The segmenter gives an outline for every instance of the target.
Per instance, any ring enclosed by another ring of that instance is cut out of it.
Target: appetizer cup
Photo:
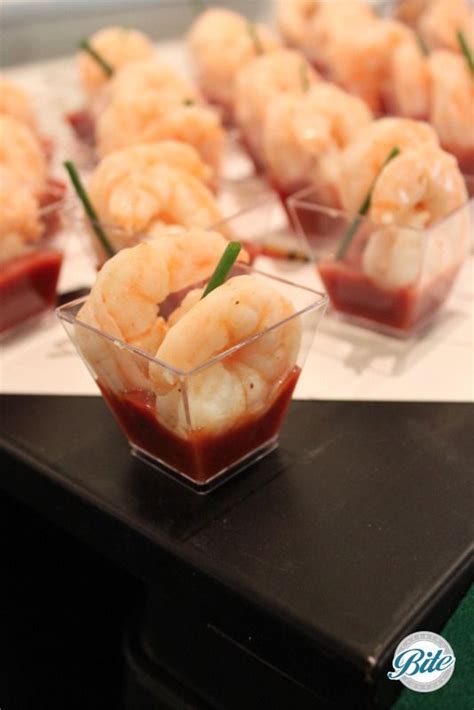
[[[73,302],[58,309],[58,316],[95,380],[114,416],[128,440],[132,454],[201,492],[206,492],[267,454],[277,446],[280,430],[302,367],[328,299],[318,292],[263,274],[245,266],[237,265],[230,274],[252,274],[268,282],[293,303],[295,313],[270,328],[242,341],[192,370],[180,370],[80,321],[77,317],[85,299]],[[255,368],[264,368],[259,383],[243,373],[255,371],[244,367],[241,374],[245,381],[245,416],[232,414],[241,384],[239,379],[237,388],[229,388],[228,371],[235,372],[234,365],[246,358],[248,363],[252,357]],[[298,333],[299,347],[283,365],[277,353],[269,359],[264,353],[273,352],[275,341],[290,330]],[[187,291],[170,296],[170,313],[181,303]],[[158,387],[156,382],[167,383],[172,389]]]
[[[0,261],[0,338],[4,339],[14,333],[20,327],[30,323],[46,312],[54,308],[56,304],[56,290],[63,258],[62,252],[54,244],[54,235],[64,225],[65,216],[69,210],[70,204],[68,198],[58,197],[59,187],[56,187],[56,193],[52,190],[46,194],[42,200],[43,206],[39,214],[43,227],[43,235],[38,242],[26,246],[18,254]]]
[[[425,230],[394,225],[376,226],[369,218],[332,209],[313,203],[310,190],[292,197],[291,207],[299,229],[307,238],[332,306],[337,313],[366,327],[400,337],[407,337],[424,329],[437,313],[445,301],[470,248],[472,224],[473,200]]]

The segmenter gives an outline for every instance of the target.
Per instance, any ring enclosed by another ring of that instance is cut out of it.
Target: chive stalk
[[[461,51],[465,58],[467,62],[471,75],[474,77],[474,60],[473,53],[467,41],[463,32],[460,29],[457,33],[457,38]]]
[[[357,215],[349,227],[342,239],[338,250],[336,254],[336,259],[338,260],[344,257],[361,223],[363,218],[368,212],[370,208],[374,189],[377,181],[380,175],[388,163],[400,154],[400,149],[394,146],[384,161],[380,169],[376,175],[364,200],[360,206]]]
[[[300,73],[301,85],[303,93],[307,93],[310,88],[309,67],[307,61],[303,60],[300,66]]]
[[[108,258],[113,257],[116,253],[100,224],[96,213],[92,205],[85,189],[82,183],[74,163],[70,161],[65,161],[64,166],[69,175],[72,184],[88,218],[92,227]]]
[[[424,56],[428,56],[429,54],[429,49],[424,40],[422,36],[418,33],[416,33],[416,38],[421,52]]]
[[[264,49],[255,24],[251,22],[247,22],[247,29],[250,37],[255,49],[255,53],[259,56],[264,54]]]
[[[110,78],[114,73],[114,68],[93,48],[87,39],[84,39],[79,42],[79,48],[84,51],[88,53],[101,68],[106,75]]]
[[[209,280],[207,285],[201,297],[201,299],[207,296],[212,291],[224,282],[233,266],[241,250],[241,246],[240,242],[230,241],[227,246],[212,275]]]

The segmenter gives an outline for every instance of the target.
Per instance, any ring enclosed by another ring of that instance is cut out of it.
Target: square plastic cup
[[[22,328],[32,323],[56,306],[57,286],[63,259],[62,251],[55,244],[55,234],[65,225],[65,219],[70,207],[70,200],[64,197],[64,186],[58,182],[50,181],[46,191],[41,195],[39,217],[42,224],[42,234],[39,241],[30,245],[19,255],[0,262],[0,339],[4,340]]]
[[[230,274],[252,274],[270,284],[293,303],[294,314],[232,347],[192,370],[180,370],[81,321],[77,318],[85,299],[72,302],[58,309],[58,316],[101,391],[105,400],[128,440],[132,454],[201,492],[206,492],[269,453],[277,446],[279,434],[296,384],[328,299],[316,291],[255,271],[249,267],[237,265]],[[254,358],[265,371],[263,377],[252,381],[251,369],[241,368],[247,372],[245,383],[249,393],[245,404],[233,409],[236,399],[228,394],[219,395],[218,387],[229,393],[229,378],[235,378],[235,398],[241,383],[236,367],[239,362],[250,362]],[[297,334],[288,361],[274,353],[275,343],[289,333]],[[179,305],[186,293],[182,291],[167,298],[173,309]],[[228,397],[230,414],[222,404],[214,406],[213,398]],[[255,396],[250,392],[255,386]]]
[[[311,191],[303,191],[292,197],[290,208],[300,231],[308,240],[321,278],[328,294],[333,310],[348,319],[366,327],[399,337],[408,337],[425,329],[443,305],[469,252],[472,238],[473,199],[468,202],[453,213],[428,229],[404,228],[398,225],[382,226],[373,224],[370,219],[319,205],[311,201]]]

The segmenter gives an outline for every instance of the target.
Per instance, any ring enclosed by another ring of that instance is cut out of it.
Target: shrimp
[[[6,261],[22,254],[42,236],[43,228],[40,218],[40,209],[38,199],[19,178],[8,170],[0,166],[0,262]]]
[[[362,100],[329,83],[321,81],[315,84],[303,95],[282,95],[271,101],[264,125],[263,151],[268,173],[279,188],[288,194],[311,184],[319,183],[321,188],[326,185],[331,193],[337,193],[337,164],[339,153],[372,118],[371,112]],[[337,194],[329,200],[330,204],[338,204]]]
[[[336,33],[332,43],[329,58],[329,75],[331,79],[353,93],[363,98],[374,112],[381,112],[383,108],[383,89],[389,65],[389,60],[397,45],[411,37],[411,31],[401,23],[387,20],[372,20],[362,24],[354,30],[353,26],[345,22]]]
[[[458,217],[456,226],[442,220],[467,203],[467,189],[454,157],[440,149],[426,145],[419,148],[409,148],[387,164],[378,178],[373,191],[370,218],[374,224],[387,226],[385,230],[372,232],[363,255],[363,270],[377,285],[390,289],[402,288],[416,282],[421,272],[424,258],[425,270],[424,278],[431,278],[460,263],[466,254],[469,241],[469,226],[467,213]],[[434,228],[428,235],[422,230]]]
[[[407,36],[406,40],[401,41],[394,49],[389,59],[389,67],[384,94],[383,103],[388,112],[396,115],[419,120],[427,120],[430,112],[430,101],[431,79],[427,58],[423,54],[414,36]]]
[[[401,118],[384,118],[375,121],[363,128],[355,138],[341,154],[340,165],[340,182],[339,187],[343,209],[351,213],[356,213],[366,198],[372,184],[391,150],[396,147],[403,151],[408,148],[415,147],[420,147],[426,144],[434,148],[439,146],[438,138],[433,128],[428,123]]]
[[[210,8],[201,14],[192,27],[187,39],[188,46],[196,73],[198,83],[203,93],[209,101],[222,107],[228,114],[232,113],[234,98],[234,85],[237,72],[258,54],[259,48],[265,53],[273,51],[280,46],[278,41],[268,29],[260,24],[251,25],[246,18],[232,11],[221,8]]]
[[[164,164],[152,164],[147,167],[138,165],[135,169],[120,173],[108,184],[101,184],[101,169],[95,174],[90,184],[90,196],[99,218],[104,225],[111,241],[115,247],[119,249],[130,244],[136,235],[159,236],[167,225],[176,225],[184,228],[195,227],[207,228],[223,219],[212,192],[195,177],[180,169]]]
[[[29,128],[14,118],[5,114],[0,116],[0,165],[9,170],[28,185],[33,192],[39,193],[45,184],[47,177],[47,162],[41,144]]]
[[[208,166],[204,164],[195,150],[191,146],[180,142],[170,140],[153,143],[138,144],[124,148],[109,154],[97,166],[90,181],[89,188],[93,197],[93,201],[97,205],[103,204],[108,198],[115,185],[132,173],[145,171],[161,165],[165,165],[182,170],[205,184],[212,184],[212,173]]]
[[[460,52],[457,36],[457,31],[462,31],[469,45],[474,47],[474,9],[470,8],[466,0],[433,0],[419,19],[419,33],[428,47],[434,49],[442,48]]]
[[[295,366],[301,338],[301,325],[298,319],[290,319],[294,312],[294,307],[287,299],[262,279],[252,275],[240,275],[232,278],[189,308],[167,332],[156,354],[156,358],[181,371],[192,371],[232,348],[237,348],[232,355],[198,371],[187,379],[189,413],[192,428],[207,433],[218,433],[229,429],[245,416],[253,416],[269,407],[281,383]],[[156,412],[158,419],[174,431],[185,435],[188,428],[187,417],[181,391],[182,383],[180,377],[154,363],[150,363],[149,374],[156,396]],[[255,337],[283,320],[283,323],[258,338]],[[239,349],[238,344],[250,338],[257,338]]]
[[[118,27],[110,27],[101,30],[93,35],[90,39],[90,44],[94,50],[98,52],[103,59],[107,61],[115,71],[130,63],[148,59],[153,56],[154,50],[153,45],[149,38],[139,31]],[[78,58],[80,78],[83,89],[90,99],[94,99],[97,95],[107,84],[109,77],[95,60],[85,52],[80,52]]]
[[[467,173],[472,172],[474,163],[474,83],[470,74],[465,58],[445,50],[438,50],[431,53],[428,61],[431,74],[431,102],[430,121],[437,132],[443,147],[457,157],[462,169]]]
[[[160,315],[160,306],[169,295],[210,277],[227,244],[226,239],[217,232],[195,229],[190,229],[179,233],[162,234],[161,238],[123,250],[107,261],[100,271],[86,303],[78,316],[80,320],[128,344],[143,350],[151,355],[155,354],[166,331],[166,321]],[[242,261],[248,259],[243,252]]]
[[[269,104],[274,97],[284,93],[301,95],[313,84],[319,79],[318,75],[309,65],[299,52],[289,49],[282,49],[255,59],[244,67],[238,74],[235,86],[235,119],[254,157],[260,159],[262,155],[263,127],[265,118]]]
[[[5,77],[0,75],[0,115],[5,114],[14,118],[21,123],[24,124],[34,132],[36,132],[36,121],[30,99],[24,91],[19,87],[11,82]]]
[[[167,331],[167,323],[159,310],[169,296],[210,277],[227,244],[225,238],[216,232],[193,229],[179,234],[165,234],[159,239],[122,250],[104,264],[86,302],[78,314],[79,321],[127,344],[154,356]],[[103,381],[112,383],[112,389],[134,387],[146,377],[142,357],[138,360],[125,350],[121,350],[87,330],[79,327],[76,332],[81,348]],[[247,255],[241,252],[241,259],[246,261]]]
[[[131,97],[120,97],[113,101],[99,117],[96,131],[98,152],[102,157],[118,149],[139,143],[146,143],[173,139],[192,145],[213,171],[218,176],[224,144],[224,132],[218,116],[214,111],[204,106],[184,103],[170,107],[163,104],[159,92],[148,92],[143,95],[135,94]]]
[[[193,85],[169,64],[160,58],[156,57],[150,60],[135,62],[126,66],[118,72],[110,83],[107,92],[107,100],[110,101],[120,97],[127,98],[150,93],[154,94],[158,93],[164,106],[179,104],[185,101],[196,103],[200,101],[200,97]]]
[[[277,7],[277,20],[278,28],[288,45],[297,48],[304,48],[308,43],[308,28],[320,4],[317,0],[278,0]]]
[[[356,0],[323,0],[316,3],[317,7],[311,12],[307,22],[306,39],[301,47],[308,58],[323,74],[331,75],[331,65],[334,55],[344,51],[343,39],[348,35],[362,33],[366,27],[376,22],[376,16],[367,3]]]
[[[375,224],[389,225],[395,224],[422,229],[430,226],[451,213],[467,201],[467,190],[455,158],[439,148],[428,145],[404,150],[383,169],[375,184],[371,200],[370,217]]]

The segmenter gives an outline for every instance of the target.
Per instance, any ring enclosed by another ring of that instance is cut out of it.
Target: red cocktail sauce
[[[66,116],[66,120],[73,130],[77,138],[82,142],[90,146],[95,146],[95,120],[93,114],[88,109],[84,109],[68,113]]]
[[[419,323],[427,320],[436,311],[446,298],[459,270],[459,264],[447,270],[421,289],[411,286],[394,290],[386,290],[376,285],[361,271],[342,261],[328,261],[319,263],[318,269],[334,308],[339,311],[362,318],[368,319],[399,330],[408,331]]]
[[[0,333],[5,332],[34,316],[55,305],[56,297],[56,288],[63,256],[59,251],[49,250],[48,251],[36,252],[15,258],[0,265]]]
[[[198,430],[191,432],[186,439],[181,438],[158,422],[155,415],[155,397],[152,393],[143,391],[129,392],[119,396],[99,384],[101,391],[130,442],[149,454],[159,459],[169,467],[184,472],[189,478],[198,483],[206,483],[222,470],[232,465],[276,436],[280,428],[300,374],[300,368],[295,367],[281,385],[271,404],[265,412],[257,417],[246,418],[237,423],[229,430],[217,435],[202,433]]]
[[[55,233],[61,226],[61,218],[60,201],[64,198],[66,191],[66,187],[64,182],[49,177],[45,188],[39,196],[40,209],[42,209],[41,220],[44,226],[44,230],[43,237],[46,238]],[[57,203],[57,209],[55,206]]]
[[[4,333],[36,315],[54,306],[56,299],[56,288],[63,257],[61,253],[53,249],[42,251],[36,251],[12,259],[0,264],[0,333]],[[60,203],[64,196],[66,190],[64,182],[50,178],[39,197],[40,206],[42,210],[41,217],[44,226],[43,239],[48,238],[61,227],[61,218]]]

